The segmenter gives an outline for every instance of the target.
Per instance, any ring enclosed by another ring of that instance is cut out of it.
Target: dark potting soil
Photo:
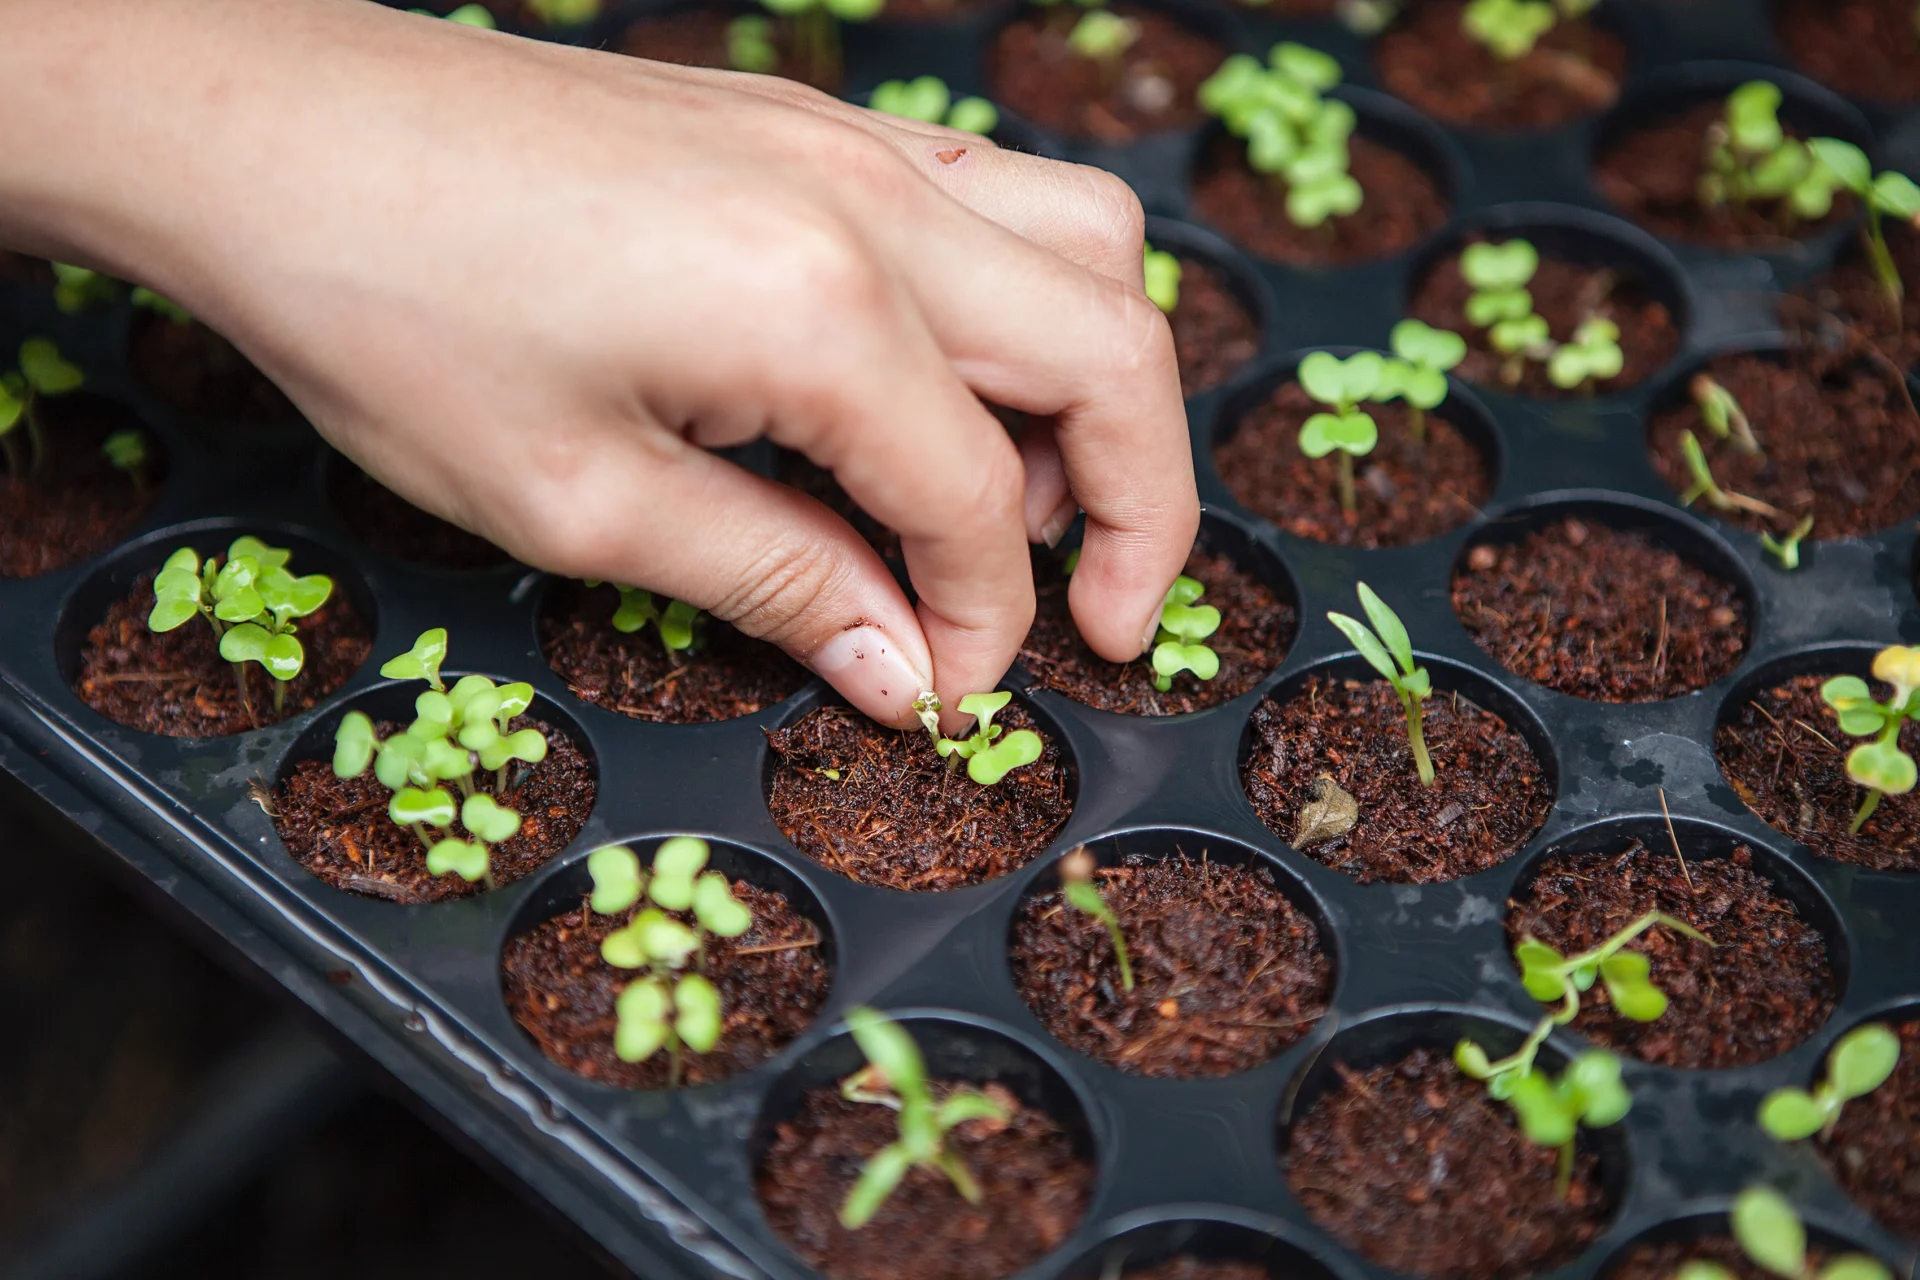
[[[1125,143],[1150,132],[1194,127],[1205,117],[1195,98],[1196,88],[1222,64],[1227,52],[1219,43],[1158,11],[1120,3],[1111,12],[1138,24],[1139,34],[1113,68],[1073,51],[1067,38],[1085,11],[1075,6],[1030,9],[1000,31],[988,55],[990,97],[1034,123],[1067,136],[1107,143]]]
[[[656,61],[731,71],[726,31],[734,19],[751,10],[738,10],[722,5],[703,5],[643,18],[628,26],[613,46],[616,52]],[[842,85],[838,68],[815,68],[810,61],[800,59],[795,52],[795,35],[792,21],[772,16],[771,29],[779,63],[773,74],[836,94]]]
[[[1580,323],[1595,316],[1612,320],[1619,327],[1623,366],[1619,376],[1593,384],[1588,390],[1563,391],[1548,379],[1545,361],[1522,360],[1518,382],[1508,380],[1509,357],[1492,348],[1489,330],[1471,325],[1466,318],[1466,302],[1474,290],[1461,273],[1459,252],[1438,260],[1418,281],[1408,313],[1434,327],[1451,330],[1467,339],[1469,351],[1454,375],[1478,384],[1528,396],[1563,397],[1613,392],[1633,387],[1659,372],[1679,350],[1682,336],[1672,314],[1630,270],[1588,267],[1542,254],[1538,270],[1529,285],[1535,313],[1547,320],[1554,341],[1569,341]]]
[[[1240,420],[1231,436],[1214,447],[1217,471],[1240,504],[1295,536],[1332,544],[1370,548],[1405,545],[1444,533],[1471,519],[1492,493],[1492,479],[1482,452],[1445,418],[1451,410],[1445,404],[1426,414],[1425,443],[1413,440],[1411,410],[1402,402],[1365,406],[1380,428],[1380,440],[1371,453],[1354,461],[1356,513],[1350,520],[1339,504],[1337,458],[1309,459],[1299,450],[1299,431],[1308,418],[1326,408],[1312,400],[1298,383],[1289,380]]]
[[[1184,256],[1179,259],[1182,270],[1176,308],[1170,316],[1184,396],[1190,399],[1225,382],[1258,353],[1261,335],[1255,319],[1232,288],[1224,272],[1200,260]]]
[[[1223,133],[1208,144],[1193,179],[1192,200],[1195,213],[1234,242],[1260,257],[1295,265],[1338,266],[1396,256],[1441,226],[1449,215],[1449,199],[1424,168],[1402,153],[1357,133],[1350,141],[1350,173],[1364,190],[1363,206],[1352,215],[1332,219],[1318,228],[1297,227],[1286,215],[1284,188],[1269,176],[1256,173],[1246,164],[1245,143]]]
[[[974,783],[963,769],[951,771],[923,730],[899,731],[883,727],[843,704],[817,708],[792,726],[766,734],[775,757],[767,802],[774,821],[800,851],[825,866],[859,882],[915,891],[947,890],[996,878],[1028,863],[1044,849],[1069,816],[1068,771],[1057,742],[1046,732],[1043,757],[987,788]],[[995,716],[994,725],[1041,731],[1029,712],[1016,701]],[[820,771],[838,771],[837,780]]]
[[[1263,1263],[1241,1260],[1202,1259],[1189,1255],[1181,1255],[1147,1268],[1131,1270],[1124,1273],[1120,1280],[1270,1280],[1272,1273]]]
[[[1580,1012],[1572,1025],[1589,1040],[1659,1065],[1686,1068],[1729,1068],[1769,1060],[1803,1042],[1825,1024],[1838,995],[1824,937],[1755,865],[1751,849],[1741,845],[1724,858],[1676,858],[1670,845],[1653,847],[1631,840],[1617,851],[1556,854],[1542,861],[1531,883],[1509,906],[1507,936],[1514,945],[1529,934],[1569,956],[1594,949],[1651,910],[1660,910],[1707,934],[1712,946],[1657,925],[1627,945],[1650,960],[1652,981],[1669,997],[1669,1009],[1653,1023],[1634,1022],[1615,1011],[1602,982],[1582,994]]]
[[[126,410],[105,399],[85,395],[44,400],[35,408],[42,421],[47,452],[39,475],[15,479],[0,462],[0,579],[27,577],[62,569],[110,550],[144,519],[164,481],[167,468],[161,441]],[[149,455],[140,484],[108,462],[100,447],[112,433],[129,429],[141,430]],[[12,434],[24,467],[30,456],[24,423]]]
[[[1774,1274],[1753,1263],[1735,1241],[1726,1237],[1712,1237],[1693,1241],[1673,1241],[1637,1244],[1628,1251],[1617,1265],[1606,1273],[1606,1280],[1671,1280],[1687,1262],[1714,1262],[1727,1269],[1736,1280],[1775,1280]],[[1833,1255],[1826,1250],[1810,1246],[1807,1251],[1809,1274],[1815,1274]]]
[[[1853,816],[1867,793],[1845,775],[1845,754],[1855,742],[1843,735],[1819,691],[1827,676],[1805,675],[1756,693],[1716,730],[1715,749],[1724,776],[1743,802],[1762,819],[1823,857],[1882,871],[1920,871],[1920,792],[1884,797],[1859,834],[1849,832]],[[1920,726],[1910,721],[1902,727],[1898,743],[1910,756],[1920,751]],[[1891,697],[1889,687],[1873,682],[1876,698]]]
[[[431,876],[426,867],[426,851],[412,831],[391,821],[387,812],[392,793],[369,772],[346,780],[335,776],[330,759],[301,760],[263,804],[290,854],[307,870],[338,889],[401,903],[426,903],[485,892],[485,881],[470,883],[456,875]],[[549,724],[523,716],[512,721],[510,727],[539,729],[549,742],[548,753],[500,803],[522,815],[522,826],[514,838],[492,848],[491,868],[496,888],[520,879],[563,851],[584,825],[597,793],[592,765],[566,735]],[[476,770],[475,790],[494,795],[492,774]],[[395,722],[380,722],[377,729],[382,739],[406,727]],[[456,822],[451,834],[465,839],[466,831]]]
[[[8,250],[0,250],[0,285],[40,289],[52,289],[56,283],[56,278],[49,263],[44,259]]]
[[[1531,1143],[1518,1131],[1509,1108],[1486,1097],[1485,1086],[1462,1075],[1447,1052],[1420,1048],[1399,1061],[1361,1072],[1336,1062],[1342,1085],[1320,1097],[1292,1127],[1284,1165],[1290,1187],[1316,1222],[1365,1258],[1394,1272],[1443,1280],[1515,1280],[1550,1269],[1577,1256],[1602,1233],[1614,1207],[1599,1177],[1598,1159],[1584,1147],[1576,1154],[1572,1179],[1564,1198],[1556,1193],[1557,1150]]]
[[[832,473],[814,464],[802,454],[782,450],[779,456],[777,477],[781,482],[798,489],[821,502],[848,522],[884,559],[897,560],[901,558],[900,536],[860,508],[833,477]]]
[[[1920,1239],[1920,1020],[1894,1025],[1901,1042],[1901,1058],[1891,1078],[1872,1093],[1847,1103],[1832,1134],[1814,1140],[1840,1187],[1884,1225],[1910,1239]]]
[[[1375,62],[1385,87],[1430,115],[1459,126],[1502,129],[1551,129],[1613,105],[1628,66],[1625,44],[1610,31],[1583,19],[1559,21],[1526,56],[1512,62],[1501,59],[1462,29],[1466,0],[1427,0],[1415,7],[1374,43]]]
[[[1098,869],[1094,883],[1120,923],[1136,984],[1125,989],[1108,931],[1098,920],[1064,904],[1058,891],[1028,898],[1015,920],[1011,965],[1016,988],[1050,1032],[1073,1049],[1130,1073],[1165,1078],[1217,1077],[1244,1071],[1270,1059],[1306,1035],[1325,1011],[1332,977],[1314,923],[1277,889],[1267,868],[1209,862],[1203,848],[1198,858],[1128,855],[1121,866]]]
[[[626,1063],[614,1054],[615,1000],[637,975],[604,962],[599,949],[607,935],[631,922],[640,905],[612,917],[593,913],[585,902],[511,939],[502,952],[504,998],[513,1017],[552,1061],[584,1077],[619,1088],[658,1089],[670,1085],[670,1055],[661,1052],[640,1063]],[[753,927],[738,939],[710,938],[703,972],[719,990],[725,1021],[721,1040],[710,1053],[683,1055],[681,1082],[689,1087],[720,1081],[760,1064],[804,1031],[826,999],[832,972],[820,953],[818,930],[779,893],[736,880],[733,894],[753,912]],[[691,913],[669,913],[691,925]]]
[[[198,321],[178,322],[140,308],[133,317],[128,356],[131,369],[141,385],[177,413],[224,423],[273,424],[297,421],[300,415],[286,395],[222,335]]]
[[[1561,693],[1603,702],[1657,702],[1697,691],[1731,673],[1748,647],[1747,606],[1734,585],[1698,568],[1642,533],[1616,530],[1599,523],[1569,515],[1512,543],[1481,543],[1470,550],[1453,577],[1452,598],[1457,615],[1480,648],[1510,671]]]
[[[1281,663],[1298,627],[1296,611],[1255,576],[1239,569],[1229,557],[1195,549],[1182,571],[1208,588],[1200,600],[1221,610],[1221,626],[1206,642],[1222,660],[1219,673],[1210,681],[1200,681],[1187,672],[1173,678],[1173,687],[1164,693],[1154,688],[1152,666],[1144,659],[1122,664],[1106,661],[1085,645],[1071,616],[1068,599],[1070,579],[1061,570],[1058,559],[1042,549],[1034,549],[1036,617],[1020,653],[1022,663],[1035,678],[1034,689],[1053,689],[1086,705],[1105,710],[1144,715],[1180,714],[1219,705],[1248,691]]]
[[[805,1261],[834,1280],[994,1280],[1017,1272],[1060,1245],[1078,1224],[1090,1199],[1094,1170],[1051,1116],[1020,1104],[1002,1085],[983,1086],[1011,1113],[1010,1121],[972,1120],[954,1128],[948,1142],[978,1180],[983,1200],[974,1206],[961,1197],[943,1172],[914,1167],[867,1225],[855,1232],[840,1226],[838,1212],[867,1158],[899,1138],[898,1112],[879,1104],[844,1101],[835,1087],[816,1088],[803,1095],[797,1115],[778,1125],[755,1178],[757,1194],[771,1226]],[[957,1085],[933,1080],[934,1097],[943,1098]]]
[[[1625,134],[1610,144],[1597,158],[1594,177],[1603,195],[1630,218],[1656,234],[1672,239],[1731,249],[1763,250],[1784,248],[1852,215],[1856,207],[1852,195],[1839,192],[1827,217],[1811,220],[1798,218],[1783,199],[1703,206],[1697,188],[1705,168],[1706,130],[1725,116],[1725,99],[1703,103],[1683,113]]]
[[[305,712],[344,684],[360,667],[371,651],[371,630],[338,584],[326,606],[296,624],[306,658],[300,674],[285,684],[281,709],[274,711],[272,678],[257,664],[234,665],[222,658],[211,626],[197,617],[166,633],[151,632],[147,622],[155,602],[152,571],[137,579],[129,593],[108,606],[104,618],[88,631],[73,689],[89,707],[115,722],[140,731],[174,737],[216,737],[256,729]],[[246,698],[243,702],[237,671],[245,674]]]
[[[1865,352],[1875,352],[1901,371],[1920,371],[1920,235],[1894,219],[1886,219],[1885,239],[1905,289],[1898,313],[1872,267],[1858,237],[1850,240],[1836,268],[1799,292],[1780,298],[1781,317],[1799,345],[1820,365],[1853,359]]]
[[[1905,0],[1779,0],[1774,9],[1776,29],[1783,47],[1805,72],[1826,85],[1852,96],[1887,102],[1920,100],[1920,35],[1916,34],[1913,6]]]
[[[616,589],[607,583],[591,589],[573,578],[553,582],[538,623],[542,653],[577,698],[646,721],[679,724],[707,723],[752,714],[788,698],[808,681],[809,673],[775,647],[743,635],[732,626],[712,619],[703,624],[701,645],[691,656],[671,654],[651,625],[628,635],[610,624],[619,599]]]
[[[487,540],[412,505],[346,459],[336,456],[328,467],[327,488],[331,506],[358,539],[375,550],[411,563],[449,570],[490,568],[510,562],[506,553]]]
[[[1357,820],[1348,832],[1309,840],[1299,852],[1364,883],[1433,883],[1456,879],[1494,866],[1518,851],[1544,824],[1554,796],[1546,771],[1524,739],[1499,717],[1452,693],[1438,691],[1423,704],[1424,735],[1437,780],[1431,788],[1421,785],[1407,739],[1405,717],[1397,697],[1385,681],[1353,681],[1314,676],[1286,703],[1267,699],[1252,713],[1252,748],[1242,767],[1242,783],[1258,816],[1282,841],[1294,842],[1304,806],[1327,798],[1317,780],[1326,775],[1358,802]]]

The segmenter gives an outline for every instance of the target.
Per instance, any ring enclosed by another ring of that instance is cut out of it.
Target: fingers
[[[1078,512],[1078,505],[1071,492],[1053,423],[1045,418],[1029,418],[1019,429],[1015,437],[1025,473],[1024,513],[1028,542],[1056,547]]]

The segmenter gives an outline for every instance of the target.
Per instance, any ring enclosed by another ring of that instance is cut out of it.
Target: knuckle
[[[1130,375],[1177,377],[1177,362],[1171,327],[1164,313],[1138,289],[1115,290],[1113,356],[1115,373]]]
[[[1075,170],[1076,204],[1085,235],[1092,245],[1119,265],[1134,267],[1131,259],[1139,256],[1145,237],[1145,215],[1143,205],[1132,187],[1123,180],[1104,170],[1079,165]]]
[[[737,569],[734,586],[713,603],[708,611],[748,635],[782,646],[798,638],[803,624],[836,626],[843,620],[830,616],[818,606],[840,593],[848,580],[849,568],[828,542],[794,535],[765,546]]]

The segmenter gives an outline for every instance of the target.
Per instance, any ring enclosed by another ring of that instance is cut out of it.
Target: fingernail
[[[902,652],[895,639],[877,627],[861,626],[838,633],[814,654],[810,666],[860,709],[878,721],[898,727],[916,723],[912,703],[921,690],[930,688],[932,683]]]
[[[1165,606],[1164,599],[1154,610],[1143,634],[1141,644],[1141,653],[1146,653],[1154,646]]]
[[[1078,513],[1078,505],[1071,497],[1062,502],[1041,528],[1041,539],[1049,549],[1056,547]]]

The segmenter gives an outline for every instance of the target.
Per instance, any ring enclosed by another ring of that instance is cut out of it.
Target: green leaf
[[[1890,795],[1899,795],[1911,790],[1920,776],[1916,771],[1915,762],[1893,742],[1875,741],[1856,746],[1846,756],[1847,773],[1852,780],[1863,786],[1876,789]]]
[[[951,101],[950,92],[945,82],[936,76],[924,75],[911,81],[889,80],[877,85],[870,95],[869,104],[872,109],[895,116],[936,124],[941,123],[947,112]]]
[[[150,613],[148,623],[150,630],[161,633],[173,630],[198,614],[201,608],[202,586],[196,553],[190,548],[181,548],[170,556],[154,580],[155,606]]]
[[[1717,1263],[1706,1261],[1695,1260],[1684,1263],[1674,1274],[1672,1280],[1738,1280],[1737,1276],[1729,1269]]]
[[[723,1027],[723,1020],[720,993],[713,984],[699,974],[689,974],[679,979],[674,992],[675,1015],[674,1029],[681,1041],[696,1053],[708,1053],[718,1044]]]
[[[977,96],[966,96],[955,102],[948,112],[945,121],[947,127],[985,137],[991,135],[999,124],[999,110],[990,100]]]
[[[478,751],[481,767],[490,770],[499,770],[511,759],[530,764],[537,764],[544,760],[550,747],[540,730],[527,728],[496,738]]]
[[[1617,1056],[1603,1050],[1589,1050],[1575,1057],[1564,1072],[1560,1084],[1563,1099],[1575,1107],[1582,1121],[1592,1127],[1606,1127],[1624,1118],[1631,1108],[1631,1096],[1622,1084],[1622,1066]]]
[[[4,437],[13,431],[23,416],[25,405],[23,398],[24,391],[18,392],[4,379],[0,379],[0,437]]]
[[[406,732],[423,741],[446,737],[455,716],[454,708],[447,695],[434,690],[429,690],[418,695],[415,701],[416,717]]]
[[[274,634],[251,622],[233,626],[221,638],[219,650],[222,657],[231,663],[256,662],[263,666],[271,677],[282,682],[289,681],[298,675],[304,663],[304,651],[299,640],[291,634]]]
[[[1390,334],[1390,346],[1396,355],[1424,369],[1447,371],[1457,366],[1467,353],[1467,343],[1463,337],[1450,331],[1431,327],[1416,319],[1409,318],[1396,323]]]
[[[124,472],[134,473],[146,464],[148,454],[144,435],[138,430],[129,429],[112,433],[102,444],[102,452],[112,466]]]
[[[1893,1280],[1892,1272],[1876,1259],[1864,1255],[1850,1254],[1831,1260],[1819,1271],[1817,1280]]]
[[[958,702],[959,713],[974,716],[977,722],[974,737],[978,738],[984,735],[992,739],[992,721],[995,715],[1009,704],[1012,698],[1011,691],[966,694]]]
[[[1183,574],[1176,577],[1163,599],[1164,606],[1186,606],[1196,604],[1205,593],[1205,585],[1199,581]]]
[[[634,1063],[644,1061],[665,1046],[671,1029],[667,1020],[671,1002],[663,982],[649,976],[629,983],[616,999],[615,1054],[623,1061]]]
[[[664,840],[656,849],[652,865],[653,887],[649,894],[657,904],[670,910],[686,910],[692,905],[696,878],[709,861],[710,847],[705,840],[695,837],[679,836]]]
[[[1410,674],[1414,666],[1413,652],[1409,635],[1396,613],[1364,582],[1358,582],[1357,594],[1374,632],[1399,663],[1403,672]]]
[[[1468,322],[1478,328],[1487,328],[1502,322],[1525,320],[1532,315],[1533,297],[1526,287],[1477,291],[1469,296],[1463,310]]]
[[[862,1006],[848,1010],[847,1021],[849,1030],[868,1063],[880,1073],[894,1093],[903,1100],[914,1098],[926,1100],[927,1088],[924,1061],[916,1044],[903,1028],[875,1010]]]
[[[649,908],[639,913],[628,926],[608,936],[603,943],[602,956],[610,963],[623,968],[637,968],[647,964],[662,964],[675,969],[681,968],[699,948],[699,937],[692,929],[655,908]]]
[[[1757,1121],[1766,1132],[1781,1141],[1796,1141],[1812,1136],[1825,1126],[1833,1111],[1814,1096],[1800,1089],[1782,1088],[1773,1091],[1764,1099],[1757,1113]]]
[[[436,689],[444,688],[438,672],[447,652],[447,631],[443,628],[434,628],[420,634],[409,651],[390,660],[381,666],[380,675],[390,679],[424,679]]]
[[[1182,270],[1179,260],[1172,254],[1156,250],[1149,245],[1145,249],[1143,263],[1145,290],[1148,296],[1162,312],[1171,313],[1177,308]]]
[[[489,795],[480,793],[467,797],[460,809],[460,822],[470,833],[489,844],[499,844],[511,839],[519,830],[522,824],[521,814],[501,806]]]
[[[1341,82],[1342,72],[1339,62],[1328,54],[1294,42],[1279,42],[1269,50],[1268,61],[1273,70],[1318,92],[1330,90]]]
[[[671,651],[686,651],[693,647],[695,640],[695,626],[702,615],[698,609],[682,601],[672,600],[659,618],[657,625],[664,645]]]
[[[1209,114],[1222,115],[1231,107],[1255,101],[1259,96],[1266,73],[1260,62],[1250,55],[1236,54],[1224,60],[1214,73],[1201,83],[1196,92],[1196,100]]]
[[[1005,1121],[1009,1118],[1005,1106],[982,1092],[971,1089],[962,1089],[951,1094],[938,1105],[935,1118],[937,1126],[944,1132],[961,1124],[977,1120]]]
[[[1782,99],[1781,90],[1769,81],[1751,81],[1737,88],[1728,96],[1726,117],[1733,144],[1738,150],[1752,156],[1770,152],[1781,145],[1786,136],[1777,119],[1777,111]]]
[[[1304,228],[1315,228],[1323,225],[1332,218],[1350,216],[1361,208],[1364,202],[1364,190],[1354,178],[1344,170],[1346,159],[1343,146],[1340,156],[1340,171],[1307,180],[1295,180],[1287,192],[1285,206],[1289,221]]]
[[[1193,605],[1169,604],[1164,606],[1160,624],[1161,629],[1173,638],[1189,643],[1201,641],[1215,633],[1221,624],[1221,616],[1218,609],[1210,605]]]
[[[1806,1240],[1804,1227],[1791,1205],[1777,1192],[1763,1186],[1754,1186],[1740,1193],[1732,1205],[1730,1217],[1733,1234],[1749,1258],[1765,1269],[1783,1277],[1800,1277],[1806,1269]]]
[[[1344,614],[1329,612],[1326,617],[1346,636],[1366,662],[1391,682],[1399,680],[1399,672],[1390,653],[1372,632],[1356,619]]]
[[[1519,319],[1502,321],[1491,327],[1489,341],[1496,350],[1506,354],[1512,354],[1528,352],[1550,341],[1550,332],[1547,321],[1539,315],[1529,315]]]
[[[1299,447],[1305,456],[1315,459],[1322,458],[1337,450],[1357,457],[1369,454],[1379,441],[1376,421],[1369,414],[1357,410],[1343,414],[1317,413],[1308,418],[1299,432]]]
[[[1539,267],[1539,253],[1529,241],[1514,239],[1503,243],[1479,242],[1467,246],[1461,256],[1461,271],[1467,282],[1477,290],[1519,290],[1529,283]]]
[[[1105,9],[1097,9],[1085,14],[1069,32],[1067,43],[1072,50],[1082,56],[1099,61],[1109,61],[1118,58],[1140,38],[1141,29],[1138,23]]]
[[[771,21],[763,15],[751,14],[733,18],[726,28],[726,42],[728,63],[733,70],[759,74],[771,73],[779,67],[779,55],[774,41]]]
[[[637,856],[625,846],[611,845],[592,851],[587,860],[587,867],[593,886],[588,905],[596,914],[611,915],[623,912],[637,903],[644,888]]]
[[[378,745],[378,738],[371,719],[364,713],[350,710],[343,718],[335,733],[335,749],[332,765],[335,776],[342,778],[354,778],[364,774]]]
[[[450,793],[438,786],[430,791],[412,787],[404,787],[393,794],[389,806],[389,818],[397,824],[404,826],[421,823],[440,828],[447,828],[453,824],[457,811],[456,805]]]
[[[1920,185],[1903,175],[1895,172],[1884,172],[1874,180],[1871,198],[1875,207],[1882,213],[1906,220],[1920,219]]]
[[[734,938],[744,934],[752,927],[753,919],[750,909],[734,897],[731,886],[725,875],[717,871],[709,871],[700,876],[694,887],[692,906],[693,914],[709,932],[719,937]]]
[[[466,3],[445,14],[445,20],[461,25],[487,30],[495,30],[497,25],[491,12],[484,5],[477,3]]]
[[[984,750],[975,752],[968,761],[968,775],[976,783],[983,786],[995,785],[1010,771],[1035,763],[1043,754],[1044,744],[1039,735],[1031,730],[1019,729],[1010,733]]]
[[[418,771],[422,781],[429,780],[421,767],[425,758],[426,744],[406,733],[391,736],[380,743],[374,762],[375,777],[390,790],[397,790],[406,785]]]
[[[78,367],[64,359],[53,342],[39,337],[24,341],[19,352],[19,368],[27,383],[37,394],[48,396],[57,396],[79,389],[84,383],[84,375]]]
[[[450,838],[438,841],[428,853],[427,868],[432,875],[456,874],[469,883],[480,881],[487,875],[490,863],[489,854],[486,845]]]
[[[254,562],[257,575],[276,569],[283,568],[291,556],[290,550],[275,547],[252,535],[242,535],[230,544],[227,555],[229,562],[246,558]]]
[[[1541,1146],[1559,1147],[1574,1139],[1578,1117],[1544,1074],[1537,1071],[1530,1071],[1514,1080],[1512,1090],[1506,1100],[1515,1112],[1520,1128],[1529,1141]]]
[[[868,1223],[900,1184],[913,1164],[912,1157],[902,1145],[894,1144],[883,1148],[868,1158],[840,1211],[839,1218],[841,1225],[849,1230],[858,1230]]]
[[[821,0],[822,7],[826,8],[835,17],[843,21],[856,22],[868,21],[880,14],[884,7],[885,0]]]
[[[616,585],[619,601],[609,623],[618,631],[627,634],[638,632],[649,622],[658,617],[658,610],[649,591]]]
[[[1871,1023],[1862,1026],[1842,1037],[1830,1053],[1827,1060],[1828,1084],[1842,1102],[1864,1096],[1878,1088],[1891,1076],[1899,1062],[1901,1047],[1899,1038],[1885,1024]]]
[[[1481,1046],[1469,1039],[1463,1039],[1456,1044],[1454,1055],[1454,1061],[1462,1073],[1475,1080],[1487,1080],[1492,1074],[1492,1067],[1488,1055]]]
[[[470,776],[473,771],[473,760],[468,752],[442,739],[423,740],[421,767],[427,776],[443,781],[453,780]]]
[[[274,615],[276,626],[283,629],[290,620],[309,616],[321,608],[331,596],[334,584],[329,577],[319,574],[295,577],[278,567],[264,572],[256,588],[265,609]]]
[[[1873,182],[1871,164],[1863,150],[1851,143],[1835,138],[1822,137],[1811,139],[1807,144],[1814,157],[1847,189],[1862,197],[1868,196]]]
[[[1611,1001],[1624,1017],[1643,1023],[1657,1021],[1668,1008],[1668,998],[1659,988],[1648,982],[1619,981],[1606,976],[1603,971],[1603,977]]]
[[[136,286],[130,293],[130,302],[134,307],[152,312],[174,324],[183,326],[191,323],[193,318],[185,307],[146,286]]]
[[[1218,655],[1208,647],[1198,644],[1182,644],[1177,641],[1169,640],[1156,645],[1151,655],[1151,666],[1156,673],[1168,679],[1184,671],[1190,671],[1200,680],[1210,680],[1217,676],[1220,666]]]

